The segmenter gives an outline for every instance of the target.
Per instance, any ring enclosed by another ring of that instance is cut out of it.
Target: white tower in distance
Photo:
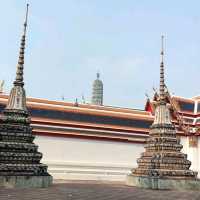
[[[93,83],[92,99],[92,104],[99,105],[103,105],[103,82],[98,78],[100,78],[100,74],[98,72],[97,74],[97,78]]]

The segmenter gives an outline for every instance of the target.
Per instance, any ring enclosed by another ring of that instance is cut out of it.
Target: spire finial
[[[24,35],[26,35],[26,30],[28,18],[28,10],[29,4],[27,4],[26,9],[26,15],[24,25]]]
[[[74,106],[78,107],[79,106],[78,99],[77,97],[75,100]]]
[[[21,40],[20,49],[18,61],[17,67],[16,78],[14,82],[14,85],[22,86],[22,88],[24,84],[23,79],[24,59],[25,42],[26,36],[27,23],[28,19],[28,10],[29,4],[27,4],[26,9],[26,14],[25,18],[24,27],[23,34]]]
[[[98,71],[97,73],[97,79],[101,78],[100,77],[100,73]]]
[[[164,35],[162,35],[161,38],[161,62],[164,62]]]
[[[165,87],[164,78],[164,37],[162,34],[161,39],[161,57],[160,72],[160,100],[164,100],[165,96],[164,91]]]

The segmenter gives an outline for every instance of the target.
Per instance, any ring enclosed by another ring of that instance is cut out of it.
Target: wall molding
[[[121,164],[123,165],[113,165],[106,163],[83,163],[69,162],[49,161],[43,161],[43,163],[47,164],[49,173],[50,173],[56,181],[56,179],[67,180],[88,180],[119,181],[125,181],[126,177],[126,175],[130,173],[130,171],[133,167],[134,166],[127,165]]]

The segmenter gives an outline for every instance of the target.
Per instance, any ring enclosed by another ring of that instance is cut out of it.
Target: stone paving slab
[[[92,181],[69,181],[71,182],[59,183],[54,183],[51,187],[47,188],[37,189],[39,188],[27,189],[8,189],[0,188],[0,200],[200,200],[200,191],[178,191],[166,190],[162,191],[154,190],[143,189],[132,187],[126,186],[121,183],[108,183]]]

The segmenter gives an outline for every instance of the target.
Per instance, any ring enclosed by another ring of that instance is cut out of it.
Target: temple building
[[[92,104],[97,105],[103,105],[103,83],[100,79],[100,73],[97,73],[97,78],[94,82],[93,84],[92,97]]]
[[[147,99],[144,110],[131,109],[108,106],[103,106],[83,104],[79,103],[76,107],[73,102],[54,101],[34,98],[27,98],[27,107],[31,117],[31,124],[35,138],[35,142],[39,147],[39,151],[43,153],[42,162],[48,165],[49,173],[56,179],[73,179],[106,180],[114,180],[125,181],[126,176],[132,168],[137,166],[136,162],[143,150],[147,139],[149,135],[149,129],[154,120],[155,106],[155,99],[151,100]],[[167,100],[169,105],[173,102],[173,105],[176,105],[176,110],[171,108],[172,117],[172,121],[176,128],[177,136],[183,146],[183,152],[188,154],[188,160],[192,161],[191,169],[200,172],[200,161],[199,157],[200,153],[200,134],[199,130],[200,124],[200,98],[196,97],[189,99],[176,96],[172,96]],[[0,94],[0,112],[4,109],[8,101],[8,94]]]
[[[2,145],[0,148],[4,149],[0,152],[3,156],[7,151],[10,156],[4,156],[12,161],[11,167],[16,164],[11,152],[13,144],[7,145],[3,142],[14,142],[12,137],[6,137],[13,132],[7,127],[11,127],[18,133],[14,139],[17,139],[15,147],[20,152],[22,147],[25,154],[18,153],[19,171],[24,172],[38,173],[44,176],[52,175],[54,179],[103,180],[122,181],[126,181],[126,176],[133,168],[137,167],[137,161],[144,149],[146,142],[149,137],[150,127],[154,121],[156,109],[156,105],[159,99],[159,95],[155,93],[153,99],[147,99],[143,110],[136,109],[107,106],[103,103],[103,83],[100,79],[100,74],[97,72],[97,78],[93,84],[92,97],[91,104],[80,103],[76,102],[53,101],[48,99],[42,99],[25,96],[23,77],[23,63],[20,59],[24,59],[25,35],[24,35],[20,51],[19,64],[17,70],[17,76],[10,95],[6,94],[4,91],[0,92],[0,118],[4,121],[0,125]],[[188,155],[188,160],[191,161],[191,169],[200,173],[200,97],[188,98],[175,96],[171,96],[165,86],[165,97],[166,104],[169,108],[172,123],[175,127],[177,138],[183,146],[182,152]],[[20,159],[24,159],[24,162],[30,162],[30,168],[22,165]],[[20,137],[28,144],[25,145],[19,144]],[[36,171],[32,170],[35,164]],[[26,150],[32,151],[29,154]],[[23,166],[26,169],[22,171]],[[5,134],[5,126],[7,131]]]

